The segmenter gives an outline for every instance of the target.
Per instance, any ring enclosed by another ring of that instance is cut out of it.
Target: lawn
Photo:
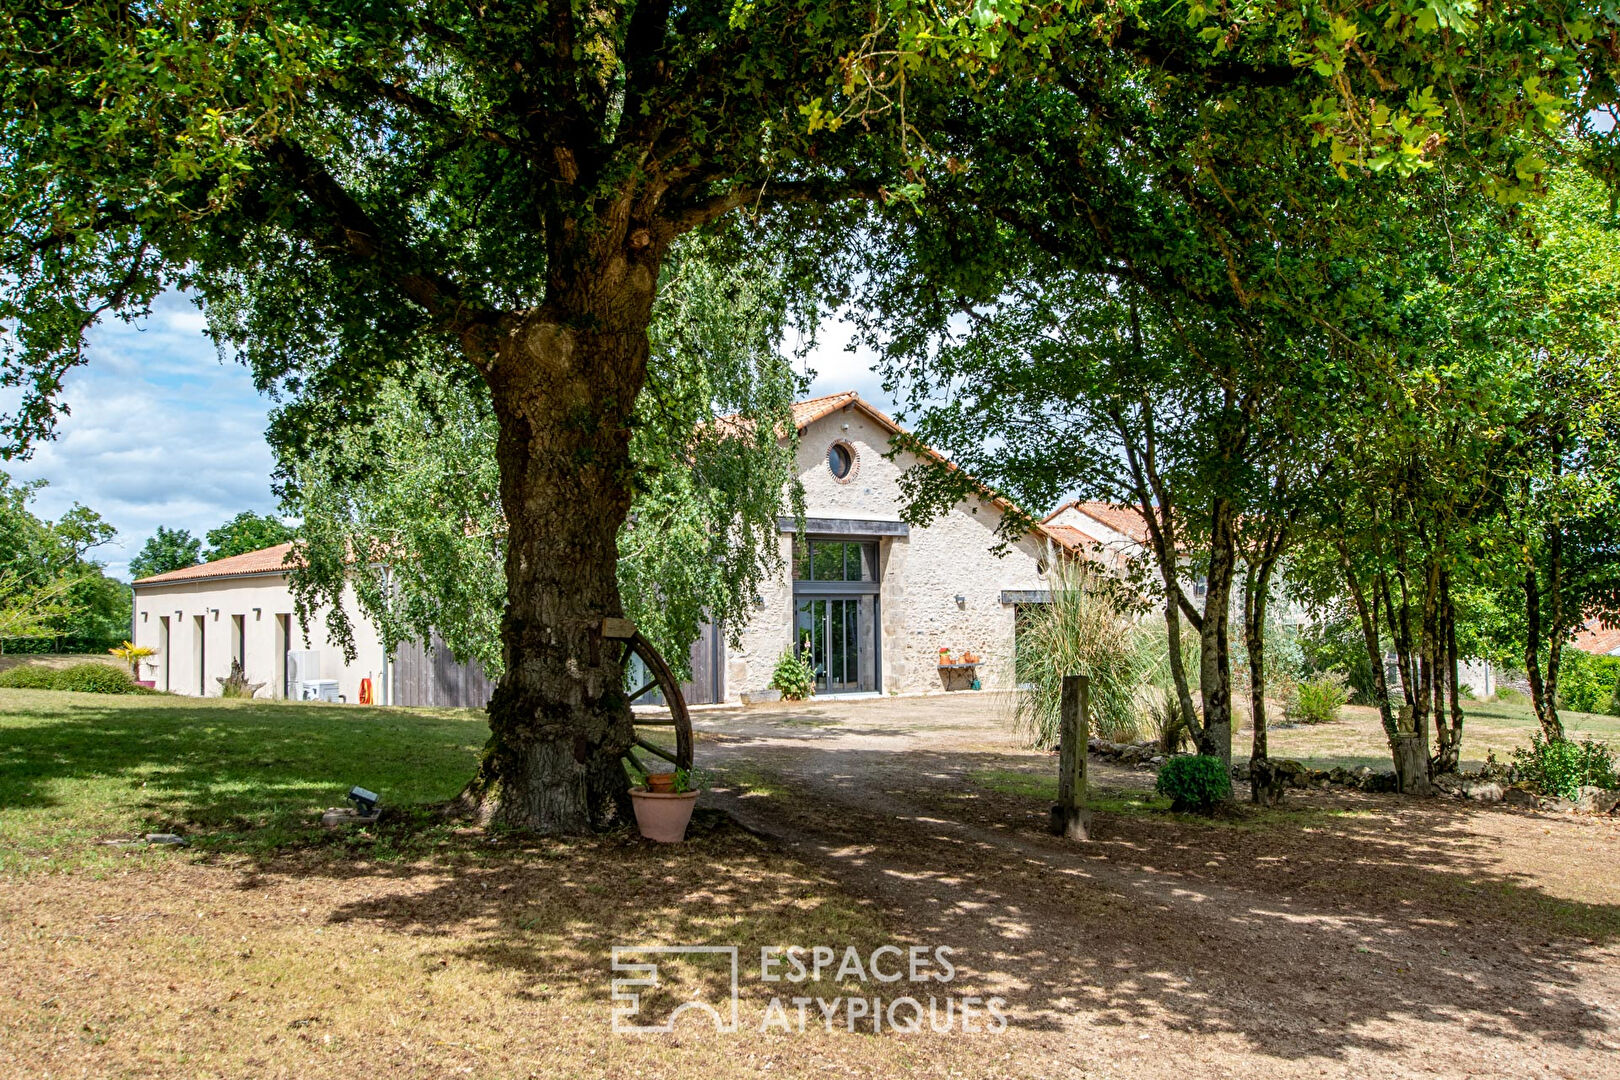
[[[474,711],[367,708],[298,703],[0,690],[0,874],[105,860],[113,854],[95,842],[158,832],[180,832],[204,850],[263,851],[319,835],[319,810],[344,803],[344,794],[356,783],[379,793],[392,805],[439,801],[453,796],[471,775],[488,730],[482,714]]]
[[[803,941],[871,949],[894,939],[876,908],[714,811],[700,810],[685,845],[649,845],[625,830],[592,839],[521,841],[404,814],[396,824],[336,835],[317,826],[319,812],[360,782],[395,807],[447,799],[470,777],[488,729],[480,712],[0,690],[0,1027],[7,1035],[0,1076],[187,1076],[739,1076],[808,1054],[853,1075],[902,1075],[940,1061],[946,1071],[975,1071],[973,1047],[924,1035],[871,1047],[822,1030],[760,1038],[746,1060],[717,1055],[713,1040],[674,1039],[649,1051],[645,1040],[610,1035],[609,955],[614,944],[736,944],[746,959],[764,946]],[[645,1006],[651,1013],[689,989],[722,987],[726,975],[711,960],[668,965]],[[184,834],[191,848],[114,843],[157,830]],[[744,1028],[758,1028],[769,1000],[756,991],[742,1000]],[[828,978],[828,997],[851,989]]]
[[[1267,737],[1270,756],[1297,759],[1314,768],[1369,766],[1380,771],[1392,769],[1377,711],[1369,707],[1345,706],[1339,722],[1272,729]],[[1490,752],[1501,762],[1510,761],[1513,748],[1528,746],[1531,734],[1540,731],[1528,702],[1466,702],[1464,706],[1462,757],[1464,769],[1476,769]],[[1590,738],[1620,751],[1620,717],[1565,711],[1560,712],[1568,736],[1576,740]],[[1246,727],[1234,734],[1234,756],[1246,757],[1251,733]]]

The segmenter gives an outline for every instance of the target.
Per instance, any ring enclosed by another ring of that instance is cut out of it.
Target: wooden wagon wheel
[[[629,636],[625,638],[625,663],[632,653],[641,659],[651,677],[647,683],[629,694],[631,706],[654,691],[660,692],[669,711],[669,716],[639,714],[633,719],[636,729],[633,747],[627,751],[626,758],[643,773],[660,771],[656,764],[651,769],[636,750],[663,760],[674,770],[691,770],[693,763],[693,736],[688,708],[674,674],[662,657],[637,631],[629,628]],[[668,746],[668,734],[673,729],[674,747]]]

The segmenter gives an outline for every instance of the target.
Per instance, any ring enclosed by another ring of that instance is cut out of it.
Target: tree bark
[[[1348,554],[1348,547],[1341,541],[1339,545],[1341,564],[1345,574],[1347,588],[1356,609],[1363,636],[1364,644],[1371,662],[1376,703],[1380,711],[1380,718],[1393,754],[1398,727],[1392,710],[1382,647],[1374,614],[1376,610],[1376,596],[1370,605],[1361,587]]]
[[[1430,713],[1440,694],[1436,681],[1438,673],[1437,655],[1438,649],[1438,636],[1436,627],[1437,613],[1438,573],[1431,560],[1426,568],[1419,618],[1418,662],[1419,674],[1413,717],[1414,730],[1426,732]]]
[[[1181,729],[1195,741],[1199,730],[1196,708],[1191,695],[1182,650],[1182,635],[1180,605],[1173,595],[1166,601],[1165,616],[1169,646],[1168,658],[1181,719]]]
[[[1229,620],[1232,586],[1235,574],[1235,542],[1233,512],[1228,500],[1217,498],[1212,503],[1208,585],[1200,631],[1200,687],[1203,709],[1203,722],[1198,732],[1199,753],[1218,757],[1230,767],[1232,748],[1232,731]]]
[[[1250,708],[1253,731],[1250,764],[1268,759],[1267,728],[1267,713],[1265,703],[1266,681],[1264,655],[1264,630],[1268,592],[1265,580],[1267,568],[1261,569],[1250,566],[1245,576],[1244,593],[1244,637],[1248,660],[1250,688]]]
[[[1525,661],[1533,708],[1544,736],[1550,741],[1562,740],[1566,736],[1556,705],[1556,683],[1562,644],[1561,635],[1556,632],[1548,632],[1544,635],[1548,641],[1548,677],[1544,682],[1540,661],[1540,644],[1544,636],[1540,601],[1541,591],[1537,570],[1533,565],[1526,570],[1523,584],[1526,612]]]
[[[1405,704],[1409,707],[1416,709],[1416,690],[1418,683],[1413,652],[1409,613],[1410,607],[1404,583],[1404,572],[1400,577],[1402,588],[1401,605],[1398,612],[1394,604],[1393,593],[1386,574],[1380,571],[1379,578],[1388,622],[1397,656],[1397,663]]]
[[[1456,772],[1460,763],[1460,746],[1464,719],[1460,703],[1460,658],[1457,644],[1455,607],[1451,596],[1449,574],[1442,580],[1442,627],[1445,651],[1445,666],[1449,698],[1450,730],[1439,727],[1441,737],[1437,752],[1437,772]]]
[[[565,303],[553,302],[504,326],[496,354],[486,370],[498,423],[497,451],[501,496],[508,529],[506,561],[508,601],[501,625],[505,670],[489,705],[491,736],[478,774],[460,800],[488,824],[543,833],[583,833],[628,817],[627,777],[620,761],[633,740],[630,705],[623,684],[623,644],[602,636],[603,619],[623,617],[617,581],[617,535],[631,503],[630,428],[635,400],[646,375],[649,324],[657,271],[656,257],[632,254],[607,259],[572,276]]]

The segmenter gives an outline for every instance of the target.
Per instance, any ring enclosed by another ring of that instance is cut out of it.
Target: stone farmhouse
[[[921,693],[978,684],[985,689],[1011,686],[1018,609],[1049,598],[1045,572],[1055,558],[1095,554],[1132,533],[1132,514],[1102,504],[1074,503],[999,553],[996,531],[1008,506],[994,497],[970,498],[926,526],[914,527],[901,520],[900,474],[917,462],[907,454],[886,458],[897,424],[851,391],[796,403],[798,474],[806,493],[806,536],[800,541],[792,517],[778,520],[784,572],[754,599],[754,613],[734,649],[720,627],[709,627],[693,647],[689,700],[695,703],[733,702],[765,694],[777,661],[786,649],[809,647],[822,695]],[[483,706],[491,687],[481,672],[457,663],[440,641],[402,647],[390,656],[366,618],[354,617],[356,658],[347,663],[316,617],[306,630],[298,624],[284,566],[289,548],[283,545],[135,581],[134,641],[157,650],[142,673],[160,688],[187,694],[215,695],[235,659],[265,697],[319,696],[350,702]],[[977,666],[940,668],[940,649],[976,655]]]

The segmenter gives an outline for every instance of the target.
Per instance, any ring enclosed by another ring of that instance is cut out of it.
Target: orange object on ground
[[[362,678],[359,690],[359,703],[368,705],[373,703],[373,698],[372,683],[370,678]]]

